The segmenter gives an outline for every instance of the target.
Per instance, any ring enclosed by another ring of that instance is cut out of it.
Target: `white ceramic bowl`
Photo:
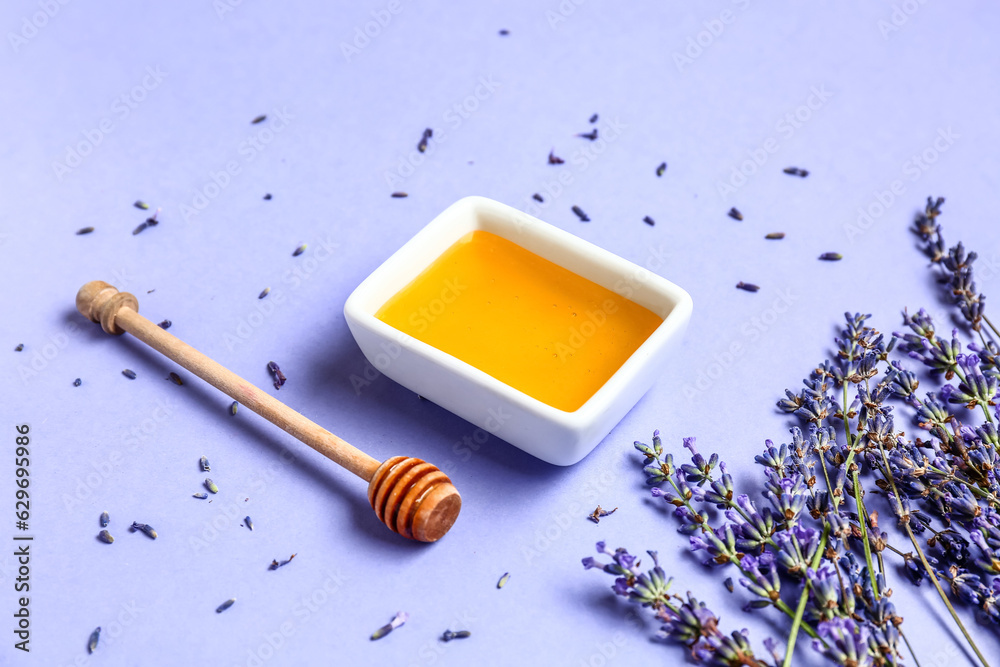
[[[692,299],[685,290],[659,276],[590,243],[509,206],[483,197],[466,197],[447,208],[371,274],[348,298],[344,311],[349,328],[367,359],[383,374],[490,433],[543,460],[560,466],[576,463],[596,447],[654,383],[668,360],[671,347],[678,341],[692,314]],[[489,231],[613,291],[665,318],[650,336],[590,399],[572,413],[557,409],[526,394],[451,355],[414,338],[376,318],[374,313],[459,239],[474,230]]]

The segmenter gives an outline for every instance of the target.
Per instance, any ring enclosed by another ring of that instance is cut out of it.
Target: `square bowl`
[[[687,291],[637,265],[521,211],[488,198],[472,196],[461,199],[441,213],[364,280],[347,299],[344,309],[347,324],[366,358],[386,376],[479,427],[542,460],[564,466],[578,462],[597,446],[649,389],[663,369],[691,317],[693,302]],[[573,411],[561,410],[533,397],[466,362],[382,321],[375,314],[394,296],[413,281],[456,242],[474,230],[491,233],[643,307],[663,320],[586,402]]]

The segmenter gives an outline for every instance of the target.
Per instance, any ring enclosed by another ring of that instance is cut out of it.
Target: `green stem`
[[[997,329],[992,323],[987,316],[983,315],[983,319],[992,330],[996,336],[1000,337],[1000,333]]]
[[[979,659],[984,667],[989,667],[989,663],[985,659],[955,611],[948,597],[944,591],[933,569],[928,562],[910,526],[909,521],[902,521],[905,530],[928,576],[948,610],[953,620],[962,633],[970,647]],[[894,496],[899,516],[902,520],[904,513],[894,478],[890,475],[888,479]],[[889,469],[889,461],[881,442],[878,442],[878,447],[886,469]]]
[[[873,593],[877,601],[880,597],[876,582],[876,577],[871,555],[871,547],[868,537],[867,528],[868,516],[861,495],[861,490],[859,482],[857,469],[853,473],[853,479],[854,495],[860,520],[859,523],[861,529],[865,558]]]
[[[808,593],[811,587],[809,579],[805,577],[803,588],[793,618],[793,622],[789,634],[788,642],[786,648],[786,652],[783,663],[783,667],[790,667],[799,628],[802,623],[802,619],[808,598]],[[818,565],[824,549],[829,532],[829,524],[825,524],[824,529],[819,546],[816,551],[811,562],[811,568],[815,569]]]

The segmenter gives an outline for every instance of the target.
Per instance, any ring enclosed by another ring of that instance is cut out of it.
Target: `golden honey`
[[[376,313],[376,317],[397,329],[463,361],[534,398],[560,410],[576,411],[606,382],[664,320],[658,315],[626,298],[490,232],[478,230],[463,236],[402,290],[391,297]]]

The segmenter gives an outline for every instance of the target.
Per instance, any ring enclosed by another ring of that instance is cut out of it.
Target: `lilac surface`
[[[820,360],[843,310],[873,312],[875,327],[892,331],[904,306],[945,310],[905,228],[927,194],[944,195],[947,236],[981,252],[979,281],[985,294],[997,294],[1000,240],[993,197],[1000,178],[995,5],[910,2],[894,24],[892,3],[848,2],[776,7],[748,2],[613,5],[605,2],[403,3],[390,15],[387,2],[179,2],[163,4],[52,2],[12,1],[0,9],[3,140],[0,167],[0,273],[8,286],[0,325],[4,451],[12,451],[15,422],[32,425],[32,653],[13,650],[12,455],[0,467],[4,504],[0,576],[4,664],[84,664],[89,633],[100,624],[105,632],[91,664],[628,664],[682,661],[682,650],[649,641],[655,623],[638,623],[608,589],[609,581],[579,566],[598,538],[633,550],[658,549],[681,590],[694,589],[734,627],[750,627],[756,647],[775,628],[765,616],[744,616],[716,573],[700,568],[644,488],[631,442],[661,427],[670,446],[694,434],[704,450],[720,450],[740,483],[755,484],[760,475],[750,462],[766,437],[782,440],[788,425],[772,402]],[[380,376],[359,387],[351,378],[373,375],[350,336],[340,311],[347,295],[366,275],[439,211],[462,196],[479,193],[524,209],[535,191],[544,195],[538,216],[675,281],[693,294],[696,313],[675,365],[590,457],[568,470],[548,466],[493,438],[474,451],[462,442],[479,435],[470,425]],[[133,340],[109,337],[76,315],[72,295],[91,279],[105,279],[138,295],[144,314],[270,392],[266,362],[276,360],[289,378],[278,397],[380,459],[400,453],[425,457],[449,471],[466,501],[460,521],[439,545],[407,544],[377,525],[363,495],[365,485],[249,412],[228,413],[230,400]],[[896,578],[894,598],[924,666],[970,663],[934,595]],[[727,197],[718,190],[745,161],[763,152],[768,160]],[[374,13],[390,19],[356,54],[343,52]],[[863,230],[856,219],[898,180],[896,199]],[[131,207],[137,197],[163,209],[159,226],[131,235],[146,214]],[[201,489],[203,453],[221,490],[211,503],[189,497]],[[422,164],[398,174],[427,126],[436,130]],[[407,624],[376,643],[367,638],[401,609],[410,613]],[[1000,641],[963,612],[986,655],[1000,655]],[[83,141],[97,145],[67,172],[54,166]],[[110,511],[113,546],[96,540],[102,510]],[[596,526],[584,517],[598,504],[620,509]],[[446,629],[472,631],[472,638],[443,644],[436,638]],[[217,191],[210,183],[231,161],[240,169]],[[125,529],[134,520],[156,527],[157,541]],[[54,15],[12,41],[45,5]],[[595,112],[602,141],[580,140]],[[811,171],[805,180],[780,172],[793,164]],[[936,159],[924,170],[911,161],[925,151]],[[756,295],[733,288],[741,280],[762,286]],[[266,566],[294,553],[295,561],[275,572]],[[819,262],[827,250],[845,254],[841,263]],[[232,596],[238,602],[222,615],[213,610]],[[725,216],[732,205],[744,212],[743,223]],[[567,163],[546,165],[550,148]],[[798,665],[813,662],[803,642]],[[187,384],[163,380],[174,369]],[[593,219],[581,224],[573,204]]]

